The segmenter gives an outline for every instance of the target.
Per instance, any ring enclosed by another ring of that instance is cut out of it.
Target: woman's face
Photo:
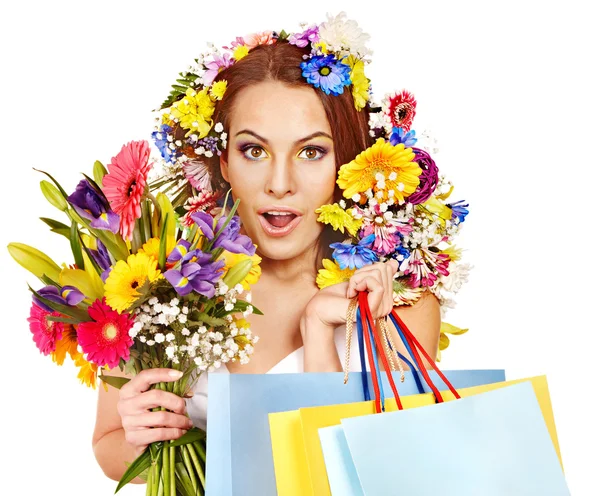
[[[253,240],[262,256],[275,260],[287,260],[303,254],[313,248],[324,226],[318,222],[315,210],[323,204],[332,202],[337,172],[332,134],[322,103],[311,87],[293,87],[269,81],[247,87],[237,95],[231,117],[228,138],[228,157],[221,156],[221,171],[224,178],[231,185],[233,197],[240,200],[238,212],[246,233]]]

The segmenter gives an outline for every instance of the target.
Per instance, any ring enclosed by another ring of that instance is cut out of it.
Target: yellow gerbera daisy
[[[247,45],[238,45],[233,49],[232,54],[233,58],[237,61],[238,61],[245,57],[249,53],[249,49]]]
[[[260,263],[262,259],[259,255],[255,254],[250,257],[244,254],[237,254],[231,253],[225,250],[220,258],[225,261],[225,265],[223,269],[225,273],[239,262],[248,259],[252,260],[252,267],[250,271],[242,281],[240,282],[245,290],[249,290],[251,285],[255,284],[260,277],[261,273]]]
[[[81,383],[96,390],[97,378],[98,367],[96,364],[89,362],[84,358],[82,354],[79,354],[75,360],[75,365],[80,368],[77,376]],[[106,392],[108,389],[104,382],[102,381]]]
[[[150,238],[147,242],[143,244],[138,253],[144,253],[158,262],[160,246],[160,240],[157,236],[153,238]],[[173,236],[169,236],[167,239],[166,254],[169,255],[174,248],[176,244],[175,238]]]
[[[183,129],[187,129],[186,137],[193,133],[197,134],[199,139],[205,137],[210,130],[213,124],[212,117],[214,110],[214,102],[210,97],[208,93],[208,86],[198,91],[188,87],[185,96],[171,106],[170,111],[170,117],[178,119],[180,124]]]
[[[327,259],[323,259],[323,264],[324,268],[319,270],[316,281],[319,288],[320,289],[336,284],[347,281],[351,278],[355,271],[355,269],[341,269],[334,261]]]
[[[345,211],[338,203],[324,205],[314,211],[319,214],[318,221],[332,226],[334,230],[338,230],[342,232],[347,231],[350,235],[354,236],[362,224],[362,220],[353,218],[351,214],[351,208]]]
[[[217,100],[221,100],[222,99],[227,87],[227,82],[226,80],[222,80],[220,81],[214,82],[211,86],[210,91],[210,93],[209,91],[211,97]]]
[[[360,194],[371,188],[376,198],[382,199],[408,197],[416,190],[422,170],[417,163],[413,161],[415,155],[411,148],[407,148],[401,143],[394,146],[382,138],[378,138],[375,144],[362,152],[353,160],[340,168],[338,175],[337,183],[342,190],[344,197],[351,198],[356,194]]]
[[[365,76],[364,69],[364,61],[355,57],[354,55],[350,55],[342,61],[351,67],[350,78],[352,82],[352,93],[356,110],[359,111],[364,108],[369,98],[369,86],[370,80]]]
[[[129,308],[141,295],[138,290],[144,286],[147,282],[153,282],[161,277],[161,273],[157,266],[157,260],[142,252],[128,256],[127,261],[119,260],[112,269],[104,285],[106,301],[110,307],[119,312],[123,312]]]

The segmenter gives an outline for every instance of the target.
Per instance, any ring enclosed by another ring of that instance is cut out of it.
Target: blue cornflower
[[[334,249],[333,257],[341,269],[359,269],[367,265],[377,262],[378,258],[377,254],[369,248],[373,243],[375,239],[375,234],[371,234],[359,241],[358,245],[346,243],[334,243],[329,246]]]
[[[307,80],[311,84],[318,88],[320,88],[327,94],[331,93],[338,95],[343,94],[344,86],[351,85],[350,72],[350,66],[336,59],[332,53],[328,55],[319,55],[311,57],[308,61],[300,63],[302,74]]]
[[[462,203],[466,200],[462,200],[455,202],[446,205],[452,209],[452,219],[459,218],[459,223],[464,222],[466,216],[469,212],[467,208],[469,204]]]
[[[389,140],[392,145],[396,145],[402,143],[407,147],[413,146],[417,141],[414,130],[410,130],[409,132],[405,132],[403,128],[397,127],[393,127],[391,135]]]
[[[167,138],[170,132],[172,132],[172,128],[166,124],[162,124],[160,127],[160,130],[156,130],[152,133],[152,137],[164,160],[168,163],[173,163],[176,156],[175,151],[168,147],[170,143]]]

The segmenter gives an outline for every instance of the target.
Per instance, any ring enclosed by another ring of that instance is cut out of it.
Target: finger
[[[125,399],[130,398],[148,390],[151,384],[155,384],[161,382],[170,382],[178,380],[182,376],[182,372],[168,368],[155,368],[143,370],[120,388],[120,398]]]
[[[372,313],[376,312],[377,314],[381,313],[379,309],[384,295],[384,289],[380,277],[379,278],[369,275],[365,275],[352,282],[353,291],[357,293],[361,291],[368,291],[368,303]]]
[[[148,412],[137,415],[131,415],[124,417],[122,423],[124,428],[134,430],[152,427],[173,427],[183,429],[189,429],[193,427],[193,423],[189,417],[179,414],[166,411],[157,411],[155,412]]]
[[[130,444],[137,446],[147,445],[153,442],[168,440],[174,440],[178,439],[185,434],[187,430],[178,428],[168,427],[160,427],[158,428],[153,428],[131,431],[126,431],[125,436],[126,441]]]
[[[147,410],[158,407],[162,407],[177,413],[184,414],[186,410],[186,404],[185,399],[173,393],[156,389],[140,393],[134,397],[124,400],[122,410],[129,412],[129,414],[141,413]]]
[[[364,272],[360,274],[354,274],[349,282],[348,289],[347,298],[353,298],[357,295],[359,291],[373,291],[374,286],[380,286],[383,292],[383,277],[380,270],[375,269],[370,271]],[[371,289],[367,289],[368,287],[366,281],[371,281]]]

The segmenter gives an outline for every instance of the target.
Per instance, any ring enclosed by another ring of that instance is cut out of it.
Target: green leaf
[[[201,440],[205,439],[207,433],[197,428],[193,428],[188,430],[185,434],[176,440],[173,440],[170,444],[170,446],[179,446]]]
[[[116,388],[117,389],[121,389],[121,387],[127,383],[132,379],[123,377],[115,376],[111,376],[103,374],[100,374],[99,377],[103,382]]]
[[[53,231],[57,229],[65,229],[70,232],[70,227],[65,224],[56,220],[48,218],[42,217],[40,217],[40,221],[41,220],[53,230]]]
[[[77,325],[81,322],[78,320],[73,318],[48,315],[46,318],[47,320],[52,321],[66,323],[74,325]]]
[[[164,218],[162,225],[160,240],[159,250],[159,254],[158,263],[161,271],[164,271],[166,263],[166,258],[167,236],[167,228],[169,220],[170,215],[171,214],[167,213]]]
[[[67,199],[68,195],[59,183],[48,173],[44,171],[38,169],[32,168],[35,170],[44,174],[51,179],[51,180],[58,189],[63,196],[65,200]]]
[[[102,185],[102,180],[103,178],[108,172],[104,166],[100,161],[95,161],[93,168],[93,174],[95,181],[98,185]]]
[[[151,463],[150,451],[147,448],[143,453],[134,460],[125,472],[120,480],[118,485],[115,491],[115,494],[123,487],[136,477],[142,472],[150,467]]]
[[[71,249],[73,253],[75,263],[79,269],[83,270],[85,266],[83,258],[82,253],[78,228],[78,224],[74,221],[72,221],[70,233],[70,241]]]
[[[204,314],[200,314],[197,318],[198,318],[198,320],[207,324],[211,327],[216,327],[226,325],[227,321],[224,319],[209,316]]]
[[[175,462],[175,470],[177,477],[177,482],[181,484],[177,485],[181,489],[185,496],[195,496],[194,490],[189,476],[183,462]]]

